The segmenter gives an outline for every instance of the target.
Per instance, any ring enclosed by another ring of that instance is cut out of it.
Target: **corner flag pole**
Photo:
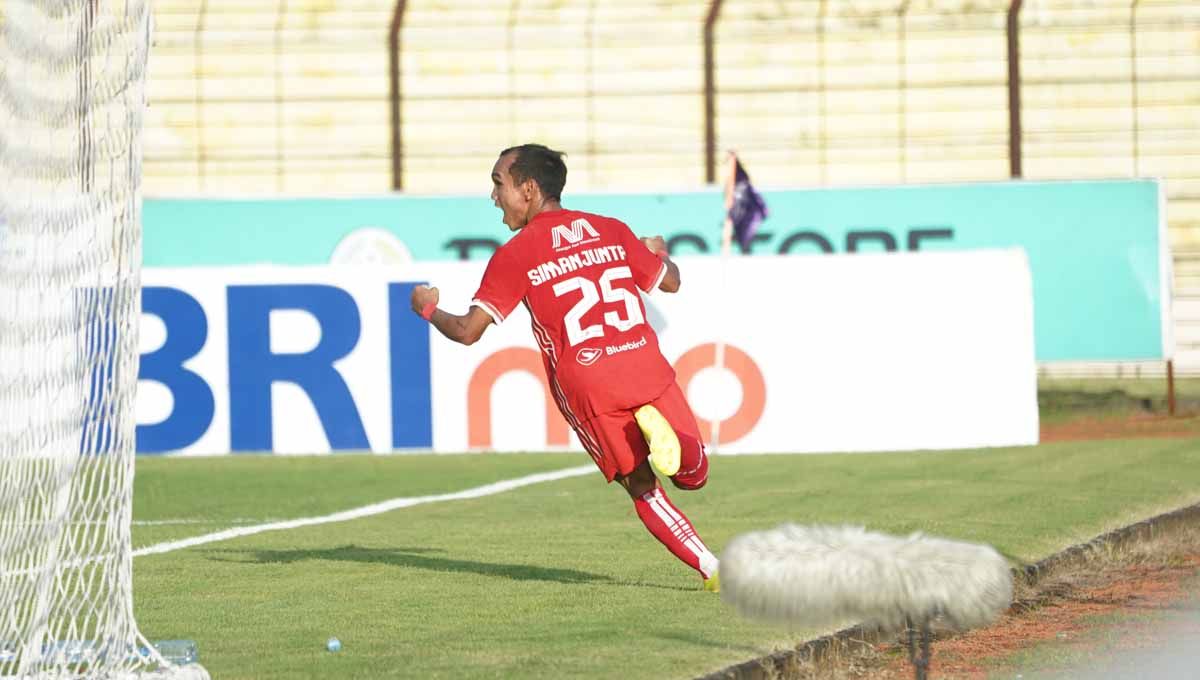
[[[721,251],[721,296],[726,292],[728,280],[728,266],[732,243],[733,231],[733,225],[730,213],[733,205],[737,160],[736,152],[730,150],[728,155],[724,189],[724,218],[722,230]],[[725,354],[725,341],[722,331],[719,327],[715,345],[714,368],[718,371],[724,370]],[[711,422],[709,448],[715,454],[719,449],[721,419],[715,415]]]

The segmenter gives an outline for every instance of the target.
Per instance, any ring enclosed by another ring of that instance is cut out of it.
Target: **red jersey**
[[[472,303],[484,309],[499,325],[521,301],[531,315],[533,332],[541,350],[549,384],[568,421],[585,421],[598,414],[639,407],[658,398],[675,380],[674,370],[660,352],[655,330],[649,325],[639,291],[650,293],[658,287],[667,272],[666,264],[643,244],[623,221],[568,209],[540,213],[492,255]]]

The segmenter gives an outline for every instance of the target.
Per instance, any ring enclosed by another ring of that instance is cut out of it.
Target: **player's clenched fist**
[[[411,301],[412,310],[420,315],[427,305],[437,305],[440,297],[437,287],[430,287],[422,285],[418,285],[412,290]]]
[[[668,249],[665,240],[660,236],[653,236],[651,237],[643,237],[639,240],[652,252],[659,254],[666,254]]]

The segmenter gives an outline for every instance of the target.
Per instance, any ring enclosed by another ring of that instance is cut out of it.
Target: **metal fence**
[[[1189,0],[871,0],[636,2],[632,0],[424,2],[417,0],[162,0],[157,3],[146,170],[149,190],[166,193],[225,192],[278,193],[479,190],[498,148],[534,138],[571,152],[572,189],[675,188],[711,182],[719,150],[738,147],[761,184],[796,186],[990,179],[1151,175],[1168,179],[1172,223],[1181,242],[1200,243],[1200,52],[1200,6]]]

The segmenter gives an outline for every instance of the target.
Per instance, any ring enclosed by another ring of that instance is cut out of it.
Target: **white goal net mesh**
[[[133,616],[131,522],[140,295],[141,134],[151,17],[148,0],[4,0],[0,5],[0,677],[207,677],[199,665],[172,667],[141,637]]]

